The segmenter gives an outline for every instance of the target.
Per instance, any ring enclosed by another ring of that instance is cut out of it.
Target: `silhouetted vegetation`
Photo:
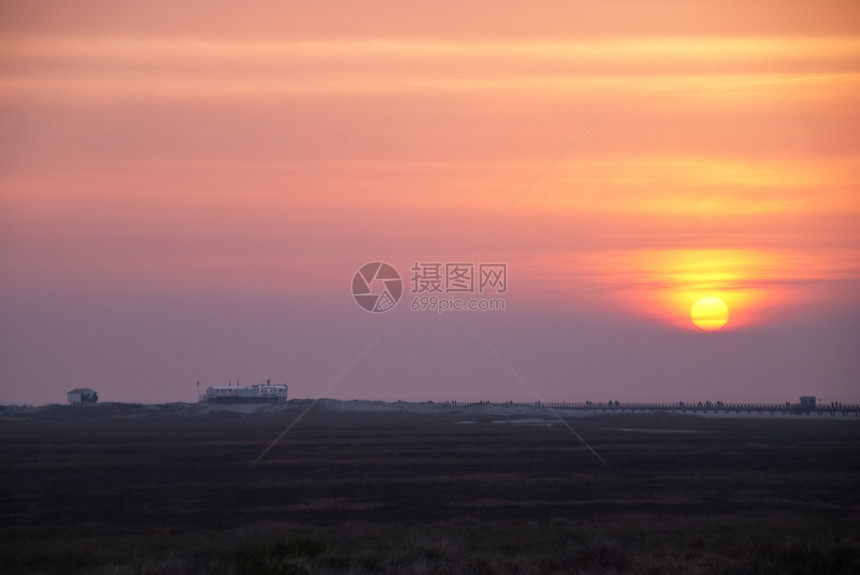
[[[853,421],[762,419],[708,419],[672,414],[599,415],[571,420],[573,427],[612,465],[607,471],[562,425],[537,426],[532,419],[467,408],[429,413],[348,413],[315,409],[256,466],[250,464],[303,407],[302,403],[254,414],[200,411],[182,404],[163,409],[106,404],[83,410],[56,408],[0,417],[0,557],[4,573],[172,574],[499,573],[676,573],[795,574],[860,572],[858,534],[860,423]]]
[[[301,575],[310,572],[304,565],[307,559],[313,559],[318,557],[326,551],[328,547],[325,543],[303,537],[287,541],[281,541],[269,546],[243,548],[235,553],[234,560],[237,575]]]

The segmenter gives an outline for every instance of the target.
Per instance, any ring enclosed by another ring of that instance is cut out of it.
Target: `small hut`
[[[82,404],[95,404],[98,400],[98,396],[97,392],[89,388],[76,388],[68,392],[67,397],[69,404],[77,405]]]

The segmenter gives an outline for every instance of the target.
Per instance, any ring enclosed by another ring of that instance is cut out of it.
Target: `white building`
[[[200,400],[204,401],[226,403],[249,403],[270,402],[274,403],[287,401],[288,385],[271,385],[268,380],[265,384],[253,385],[249,387],[229,386],[220,386],[208,387],[205,395],[201,395]]]
[[[68,404],[95,404],[98,400],[98,396],[97,392],[89,388],[75,388],[67,393]]]

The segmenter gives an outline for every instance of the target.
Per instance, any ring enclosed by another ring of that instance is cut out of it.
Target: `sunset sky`
[[[228,3],[3,2],[0,11],[0,403],[61,403],[72,387],[93,387],[104,401],[193,401],[210,385],[289,382],[292,397],[480,401],[796,401],[800,395],[860,403],[860,11],[855,2],[646,1],[644,2]],[[437,313],[411,310],[410,269],[414,262],[508,264],[504,311]],[[390,262],[402,275],[406,292],[393,310],[372,314],[358,307],[349,290],[356,270],[372,260]],[[702,297],[720,297],[731,311],[725,328],[705,333],[691,322],[690,307]]]

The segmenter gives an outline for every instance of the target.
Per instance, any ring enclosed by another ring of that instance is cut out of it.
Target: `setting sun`
[[[721,328],[728,322],[729,311],[728,307],[722,299],[715,297],[706,297],[700,299],[692,306],[690,314],[694,324],[701,329],[707,331],[713,331]]]

